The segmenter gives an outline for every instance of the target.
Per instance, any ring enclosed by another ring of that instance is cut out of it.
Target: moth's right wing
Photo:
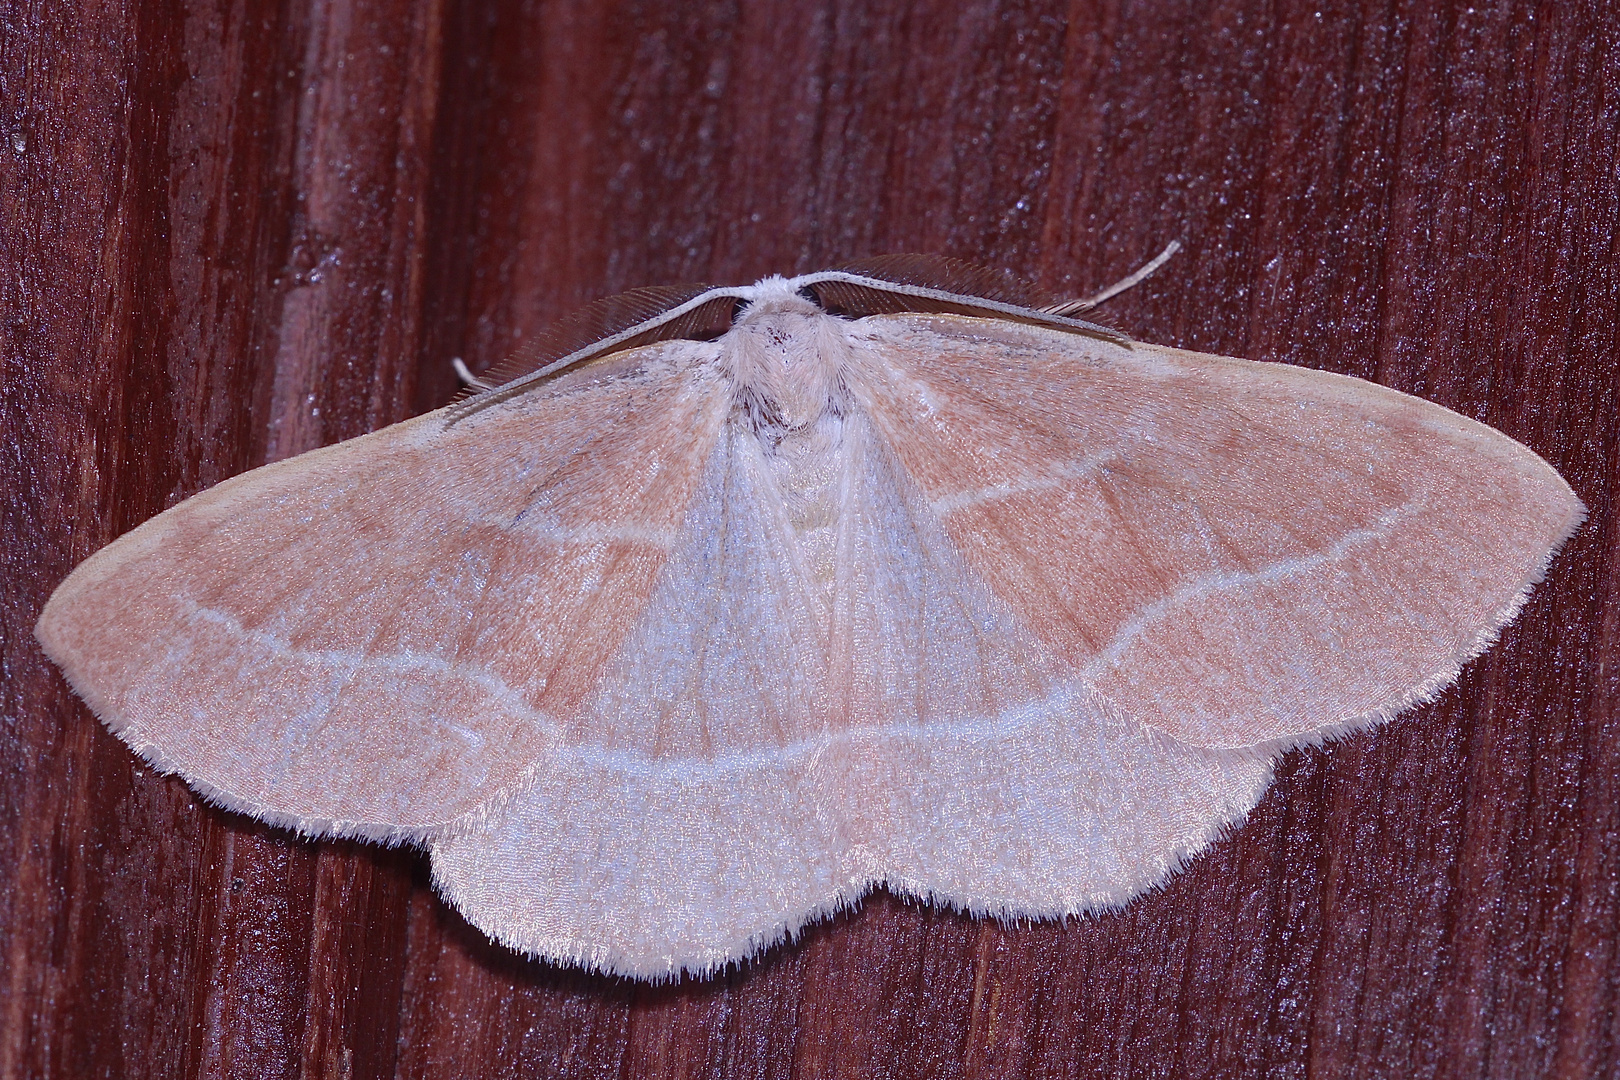
[[[1376,722],[1434,694],[1509,621],[1553,553],[1583,518],[1581,502],[1548,463],[1502,433],[1428,402],[1373,384],[1332,374],[956,316],[871,317],[852,328],[864,358],[856,367],[856,391],[912,480],[922,488],[964,558],[1074,672],[1134,717],[1197,747],[1245,747],[1305,742]]]
[[[445,410],[244,474],[170,509],[97,553],[74,571],[48,602],[35,633],[100,719],[144,757],[232,809],[309,832],[398,839],[423,837],[515,784],[531,764],[554,750],[573,711],[592,693],[604,667],[646,602],[730,404],[730,387],[712,363],[715,344],[673,340],[624,353],[562,376],[548,386],[475,412]]]

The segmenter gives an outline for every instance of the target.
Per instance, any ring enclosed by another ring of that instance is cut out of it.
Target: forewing
[[[50,599],[35,633],[99,717],[142,755],[235,809],[310,831],[390,837],[422,836],[505,789],[552,748],[646,602],[729,404],[729,388],[710,363],[714,345],[673,341],[616,357],[447,426],[444,410],[235,478],[173,508],[107,547],[75,570]]]
[[[1325,373],[951,316],[889,316],[858,323],[855,390],[913,480],[923,489],[964,558],[1072,670],[1134,716],[1194,745],[1235,747],[1315,738],[1382,719],[1438,691],[1504,626],[1584,511],[1571,490],[1542,459],[1501,433],[1427,402],[1359,380]]]

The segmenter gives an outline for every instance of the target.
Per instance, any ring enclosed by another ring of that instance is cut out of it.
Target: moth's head
[[[728,366],[736,383],[738,400],[765,421],[788,428],[800,428],[813,424],[845,394],[842,376],[849,351],[840,320],[827,314],[818,304],[800,292],[792,280],[773,275],[754,284],[723,341],[722,362]]]

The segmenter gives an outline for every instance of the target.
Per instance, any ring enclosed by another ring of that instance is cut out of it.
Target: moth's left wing
[[[858,345],[853,389],[967,561],[1073,671],[1135,717],[1195,746],[1232,747],[1307,741],[1383,719],[1438,692],[1511,619],[1554,552],[1584,517],[1580,502],[1558,474],[1533,452],[1499,432],[1438,406],[1364,381],[1337,375],[957,316],[900,315],[869,318],[851,328]]]
[[[535,761],[552,753],[647,601],[730,403],[729,382],[713,368],[714,344],[674,341],[632,350],[480,411],[453,407],[235,477],[159,515],[88,559],[56,591],[38,621],[36,635],[99,717],[142,756],[231,808],[301,830],[389,839],[423,838],[517,784]]]

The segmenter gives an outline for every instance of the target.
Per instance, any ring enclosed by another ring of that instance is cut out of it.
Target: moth
[[[1005,296],[998,279],[942,260],[895,257],[739,287],[641,290],[600,305],[538,344],[523,364],[439,411],[233,478],[162,513],[86,560],[61,584],[38,619],[37,638],[99,718],[156,770],[179,774],[208,801],[302,833],[425,846],[440,893],[489,936],[527,954],[648,979],[708,973],[772,945],[877,885],[986,916],[1046,918],[1113,909],[1164,881],[1255,806],[1282,751],[1371,727],[1438,693],[1512,618],[1585,512],[1569,486],[1538,455],[1498,431],[1418,398],[1338,374],[1162,348]]]

